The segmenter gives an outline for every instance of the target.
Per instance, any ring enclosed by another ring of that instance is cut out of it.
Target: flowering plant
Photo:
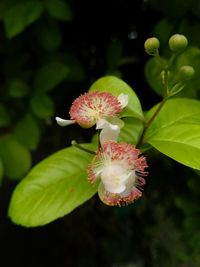
[[[90,144],[78,144],[72,140],[72,146],[57,152],[35,166],[19,184],[14,191],[9,208],[9,215],[14,222],[28,227],[43,225],[67,214],[92,197],[97,191],[101,200],[108,205],[123,205],[132,203],[142,195],[142,188],[145,183],[144,178],[147,174],[147,159],[140,154],[145,153],[153,148],[187,166],[196,169],[200,170],[200,101],[184,98],[177,98],[176,95],[182,91],[189,81],[195,75],[193,67],[189,65],[180,64],[179,59],[187,46],[188,42],[185,36],[176,33],[169,39],[169,47],[172,53],[170,59],[162,58],[159,53],[159,40],[155,37],[147,39],[144,45],[146,52],[153,57],[146,66],[146,76],[153,82],[153,86],[162,93],[162,101],[144,114],[139,100],[133,89],[122,80],[113,76],[106,76],[93,83],[88,92],[75,99],[69,111],[70,117],[69,121],[56,116],[56,121],[61,127],[76,123],[85,128],[95,127],[98,132],[97,143],[95,137]]]

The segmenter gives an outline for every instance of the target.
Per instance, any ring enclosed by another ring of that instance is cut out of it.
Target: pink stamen
[[[83,125],[86,127],[90,127],[94,125],[96,123],[97,119],[104,117],[112,117],[117,115],[122,111],[122,107],[118,99],[110,93],[104,92],[92,92],[90,93],[86,93],[79,96],[73,103],[70,110],[70,115],[71,119],[76,121],[78,124]]]
[[[114,141],[109,141],[104,143],[97,153],[92,162],[88,167],[88,175],[90,183],[94,183],[101,175],[102,170],[109,164],[113,162],[122,165],[127,172],[132,172],[135,176],[135,181],[127,196],[123,196],[123,194],[114,194],[110,192],[106,191],[101,181],[101,189],[99,193],[100,197],[105,204],[110,205],[118,205],[120,206],[134,202],[137,199],[142,196],[142,187],[145,183],[145,179],[142,177],[147,175],[146,169],[147,165],[145,157],[141,156],[141,152],[130,144],[122,143],[117,143]]]

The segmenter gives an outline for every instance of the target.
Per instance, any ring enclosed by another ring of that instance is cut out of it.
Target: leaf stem
[[[85,148],[80,145],[74,140],[71,142],[72,146],[73,146],[81,150],[91,154],[94,155],[95,155],[97,154],[93,151],[89,149]]]

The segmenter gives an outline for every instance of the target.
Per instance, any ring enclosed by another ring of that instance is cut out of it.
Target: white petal
[[[118,163],[113,163],[109,165],[104,167],[103,171],[102,169],[101,178],[102,182],[106,190],[110,192],[111,193],[123,193],[126,189],[126,183],[130,176],[130,174],[124,174],[125,170],[126,171],[124,167]]]
[[[120,131],[120,130],[119,126],[110,124],[111,123],[107,123],[103,128],[100,134],[100,142],[102,145],[105,141],[109,141],[111,140],[113,141],[117,141]]]
[[[96,123],[96,129],[102,129],[108,124],[110,123],[104,119],[98,119]]]
[[[115,186],[111,185],[104,184],[105,189],[109,192],[112,193],[120,194],[121,193],[126,189],[126,186],[122,184],[122,185]]]
[[[128,95],[126,94],[122,94],[124,93],[120,94],[118,97],[118,100],[121,104],[122,108],[126,107],[128,104]]]
[[[59,117],[54,118],[56,119],[58,125],[63,127],[66,126],[70,125],[75,123],[75,120],[66,120]]]

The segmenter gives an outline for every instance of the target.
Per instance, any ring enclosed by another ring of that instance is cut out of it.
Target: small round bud
[[[169,40],[169,46],[171,50],[172,51],[176,53],[178,53],[182,51],[186,48],[188,44],[188,40],[187,39],[184,35],[179,34],[175,34],[171,36]]]
[[[179,75],[180,79],[184,81],[192,79],[195,73],[195,71],[193,67],[188,65],[184,65],[186,66],[182,66],[179,70]]]
[[[144,46],[145,50],[147,54],[152,55],[154,56],[158,54],[158,49],[160,45],[160,44],[159,40],[155,37],[151,37],[153,38],[149,38],[145,41]]]

